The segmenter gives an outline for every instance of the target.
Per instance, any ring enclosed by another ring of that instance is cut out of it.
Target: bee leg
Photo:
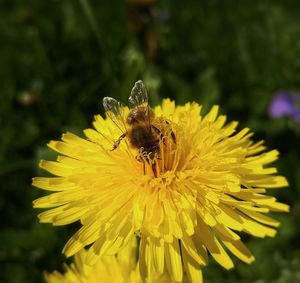
[[[161,131],[159,130],[161,129],[159,129],[153,125],[151,125],[151,129],[155,132],[160,135],[160,139],[164,138],[163,137],[163,135]],[[174,133],[172,130],[171,135],[172,139],[175,144],[176,144],[176,138]],[[165,123],[169,125],[170,123],[168,121],[164,121],[167,122]]]
[[[154,174],[155,178],[157,178],[157,174],[156,165],[154,162],[152,165],[152,170]]]
[[[124,140],[125,136],[126,138],[127,132],[123,133],[115,142],[114,141],[113,148],[110,150],[113,151],[117,148],[118,148],[119,145],[123,138]]]
[[[150,126],[152,131],[156,132],[155,133],[160,135],[160,139],[161,137],[162,139],[163,135],[160,130],[161,129],[159,129],[155,126],[151,124]]]
[[[176,144],[176,137],[173,131],[171,132],[171,136],[172,138],[174,143]],[[166,124],[170,125],[170,124],[166,119],[166,122],[165,120]]]
[[[152,131],[153,131],[157,134],[159,135],[160,139],[164,138],[163,137],[163,135],[161,131],[159,130],[161,129],[159,129],[155,126],[151,124],[150,126]]]
[[[171,135],[172,138],[174,143],[176,144],[176,138],[174,132],[172,130]]]

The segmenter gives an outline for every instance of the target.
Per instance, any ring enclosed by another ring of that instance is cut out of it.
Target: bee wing
[[[145,114],[145,121],[150,129],[150,111],[148,99],[148,96],[146,88],[142,80],[138,80],[135,84],[128,99],[130,103],[131,104],[135,107],[137,108],[140,107],[146,107],[147,110]]]
[[[118,101],[115,99],[111,97],[104,97],[103,100],[103,106],[107,115],[115,124],[120,130],[123,133],[127,132],[126,128],[126,124],[124,116],[124,108],[122,104]]]
[[[146,88],[143,82],[144,81],[138,80],[140,81],[137,81],[132,89],[131,93],[128,100],[129,100],[130,104],[131,104],[135,107],[137,107],[143,104],[146,104],[144,105],[148,106],[148,97]]]

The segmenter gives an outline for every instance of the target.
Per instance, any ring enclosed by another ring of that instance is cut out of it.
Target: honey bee
[[[113,98],[109,97],[104,97],[103,104],[106,113],[122,132],[121,136],[114,142],[112,149],[113,150],[117,149],[119,145],[124,138],[127,138],[132,148],[136,148],[142,152],[144,156],[153,157],[159,153],[159,142],[162,137],[162,133],[158,127],[154,125],[155,119],[154,111],[149,106],[147,90],[143,82],[140,80],[135,83],[128,100],[130,104],[133,106],[126,118],[123,113],[124,109],[121,103]]]

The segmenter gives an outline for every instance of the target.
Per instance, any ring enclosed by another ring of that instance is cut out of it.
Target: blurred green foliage
[[[214,0],[184,1],[161,0],[156,2],[137,0],[127,3],[122,1],[70,0],[26,1],[2,0],[0,4],[0,79],[0,123],[1,127],[0,150],[0,267],[0,282],[28,283],[42,282],[42,271],[60,269],[65,259],[61,253],[62,246],[76,227],[53,227],[49,225],[39,224],[31,201],[45,193],[31,187],[31,177],[46,174],[38,169],[38,163],[41,158],[54,159],[55,155],[45,147],[49,139],[58,139],[63,131],[71,131],[81,135],[83,129],[90,126],[94,114],[103,112],[101,102],[102,96],[112,96],[125,102],[135,81],[141,78],[147,85],[153,105],[158,104],[163,97],[171,97],[179,104],[194,100],[204,105],[205,111],[214,104],[220,104],[222,113],[227,114],[230,120],[240,120],[240,127],[249,127],[256,132],[255,140],[264,139],[270,149],[276,148],[282,153],[277,165],[280,173],[287,176],[291,187],[275,193],[281,201],[291,204],[291,213],[284,215],[273,214],[282,224],[275,239],[264,239],[244,238],[257,260],[250,267],[236,260],[236,269],[227,272],[213,262],[203,271],[210,282],[300,283],[300,201],[299,124],[286,119],[270,120],[267,115],[267,109],[273,94],[276,90],[300,91],[300,2],[291,0],[229,1]]]

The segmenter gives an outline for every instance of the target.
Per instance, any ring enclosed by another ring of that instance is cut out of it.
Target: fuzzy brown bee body
[[[132,89],[129,101],[134,107],[125,118],[121,111],[125,109],[120,103],[114,99],[106,96],[103,100],[103,104],[107,114],[118,127],[122,131],[122,135],[114,142],[112,150],[116,149],[124,138],[127,138],[131,147],[139,150],[142,155],[152,159],[156,154],[159,155],[159,146],[160,140],[163,136],[163,134],[159,128],[157,123],[158,119],[155,117],[154,112],[149,106],[147,92],[145,87],[142,81],[137,81]],[[164,124],[169,124],[166,120]]]
[[[156,153],[158,152],[159,144],[159,135],[152,129],[147,128],[143,125],[136,125],[129,130],[127,135],[131,145],[133,148],[142,149],[143,152],[148,153]]]
[[[133,148],[142,149],[143,152],[148,153],[157,153],[159,146],[158,147],[159,141],[159,131],[153,124],[154,114],[153,110],[148,107],[140,107],[132,110],[129,114],[126,121],[129,126],[129,130],[127,132],[127,136],[130,143]]]
[[[154,113],[152,109],[149,107],[143,106],[131,110],[128,116],[127,117],[126,121],[128,125],[134,125],[140,123],[142,123],[147,124],[148,128],[149,126],[154,117]]]

